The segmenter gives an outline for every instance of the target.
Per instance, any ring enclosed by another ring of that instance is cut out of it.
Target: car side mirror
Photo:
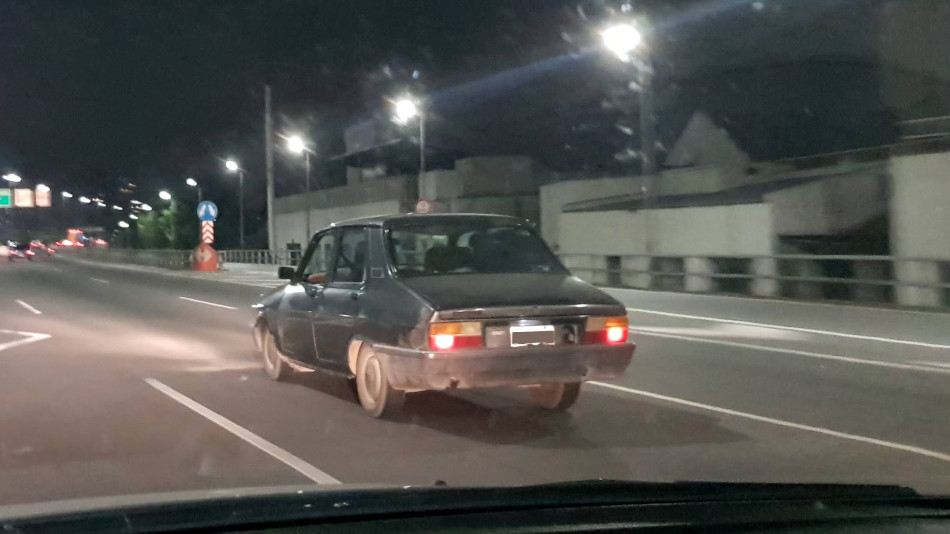
[[[278,268],[278,278],[282,280],[293,280],[297,271],[292,267],[283,266]]]

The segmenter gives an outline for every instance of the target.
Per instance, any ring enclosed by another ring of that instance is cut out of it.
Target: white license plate
[[[555,344],[555,327],[552,325],[536,325],[534,326],[512,326],[509,328],[510,334],[511,346],[514,347],[538,345],[551,345]]]

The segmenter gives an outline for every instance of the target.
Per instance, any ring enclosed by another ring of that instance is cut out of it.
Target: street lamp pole
[[[302,137],[297,135],[287,138],[287,147],[291,152],[299,154],[303,153],[305,160],[305,200],[306,210],[305,219],[306,239],[309,241],[312,232],[311,221],[312,201],[311,196],[311,154],[315,154],[312,150],[308,148],[306,143]]]
[[[225,168],[231,172],[237,172],[239,175],[239,236],[240,248],[242,251],[245,247],[245,235],[244,212],[244,184],[245,170],[235,161],[230,159],[225,162]]]
[[[630,89],[638,91],[639,103],[639,128],[641,172],[645,182],[642,186],[644,219],[643,223],[646,253],[652,254],[655,248],[652,233],[650,229],[649,212],[653,206],[653,200],[659,189],[659,171],[655,152],[656,138],[655,115],[655,102],[653,86],[654,70],[651,56],[641,33],[631,24],[618,24],[609,28],[602,33],[604,45],[632,69],[629,79]]]
[[[243,169],[239,169],[239,224],[240,228],[239,237],[240,249],[245,250],[245,232],[244,209],[244,177],[245,173]]]
[[[311,172],[310,151],[305,149],[305,162],[306,172],[305,170],[306,178],[305,180],[306,184],[306,235],[308,241],[311,237],[311,213],[312,209],[311,188]]]
[[[419,145],[420,151],[420,172],[419,177],[420,183],[426,171],[426,115],[425,110],[420,110],[418,119],[419,121],[419,133],[420,141]]]

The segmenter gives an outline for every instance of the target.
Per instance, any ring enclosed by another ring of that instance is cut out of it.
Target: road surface
[[[577,405],[567,414],[548,414],[529,406],[522,391],[411,394],[401,420],[381,421],[365,416],[344,380],[316,373],[296,375],[290,383],[273,383],[264,376],[250,339],[251,305],[273,280],[252,270],[215,276],[176,276],[56,260],[0,265],[0,504],[176,490],[316,483],[431,484],[440,479],[451,485],[524,484],[596,478],[660,481],[695,480],[888,483],[910,485],[924,492],[950,492],[950,315],[706,296],[614,291],[629,307],[632,335],[639,347],[628,376],[615,382],[587,384]]]

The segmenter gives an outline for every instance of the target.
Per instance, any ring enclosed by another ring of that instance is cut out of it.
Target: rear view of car
[[[280,275],[292,283],[262,299],[254,337],[264,357],[265,369],[273,379],[283,379],[291,367],[318,368],[353,376],[360,403],[375,418],[398,410],[407,392],[479,388],[529,387],[535,404],[551,410],[565,410],[577,401],[583,381],[621,377],[632,360],[635,345],[629,343],[626,308],[608,294],[569,274],[527,221],[497,215],[395,215],[340,223],[316,234],[297,269],[282,268]]]

